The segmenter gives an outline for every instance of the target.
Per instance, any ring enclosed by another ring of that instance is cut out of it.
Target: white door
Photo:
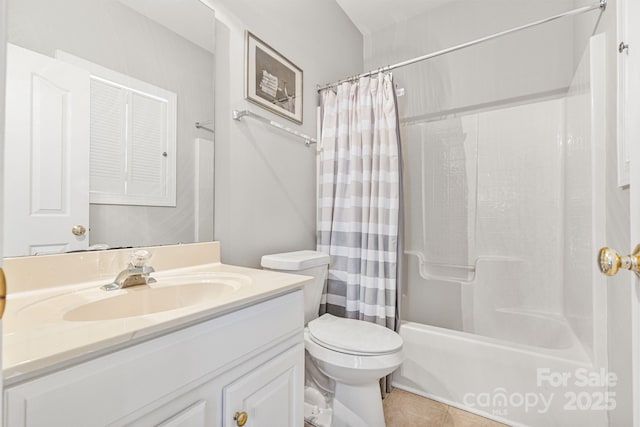
[[[52,58],[8,43],[7,48],[7,75],[5,127],[4,238],[4,256],[16,256],[63,252],[88,248],[89,197],[89,123],[90,83],[88,71]]]

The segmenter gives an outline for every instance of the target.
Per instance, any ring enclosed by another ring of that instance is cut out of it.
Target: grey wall
[[[302,140],[248,118],[236,123],[231,118],[231,109],[248,109],[306,134],[315,135],[317,96],[315,86],[362,72],[362,36],[334,1],[294,0],[209,0],[216,11],[216,119],[216,158],[215,239],[221,241],[223,262],[258,267],[261,255],[276,252],[315,248],[315,148],[306,148]],[[244,100],[244,30],[249,30],[303,70],[303,124],[299,126]]]
[[[629,190],[617,187],[617,153],[616,149],[617,129],[617,46],[618,42],[616,22],[617,4],[616,0],[609,0],[606,11],[600,18],[598,13],[585,14],[576,19],[574,29],[574,54],[577,58],[584,49],[589,36],[594,33],[605,33],[607,38],[607,75],[606,158],[606,241],[599,242],[599,246],[609,246],[617,249],[626,254],[637,242],[629,242],[630,228]],[[609,371],[618,375],[618,384],[611,391],[616,392],[617,408],[609,413],[610,426],[623,426],[632,425],[633,405],[632,381],[633,377],[632,366],[632,308],[633,300],[632,279],[628,273],[623,272],[617,276],[607,279],[607,301],[608,357]],[[592,4],[592,1],[580,0],[575,2],[576,7]]]
[[[178,97],[177,168],[177,207],[160,207],[105,205],[90,205],[90,244],[106,243],[112,246],[134,246],[194,242],[194,137],[214,139],[211,133],[195,129],[194,122],[213,120],[213,89],[214,59],[212,54],[114,0],[66,0],[62,3],[39,0],[9,0],[8,5],[8,40],[12,43],[51,56],[59,49],[117,71],[177,93]],[[213,38],[214,16],[210,9],[198,3],[203,13],[211,13],[211,34]],[[210,225],[213,230],[213,218]]]
[[[566,20],[543,25],[452,53],[394,70],[394,77],[399,86],[406,89],[405,95],[399,99],[401,116],[406,117],[497,103],[566,88],[570,82],[573,69],[573,59],[571,55],[572,37],[572,22]],[[559,13],[571,7],[570,2],[491,0],[480,1],[456,0],[400,23],[388,27],[365,37],[365,69],[372,69],[440,50]]]

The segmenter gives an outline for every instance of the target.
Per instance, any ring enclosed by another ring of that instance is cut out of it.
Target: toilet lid
[[[330,314],[326,314],[308,323],[309,337],[318,344],[322,346],[339,352],[357,355],[380,355],[393,353],[402,348],[403,341],[399,335],[391,330],[380,325],[353,319],[338,318]]]

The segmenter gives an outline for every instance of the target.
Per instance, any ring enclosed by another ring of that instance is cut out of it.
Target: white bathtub
[[[476,334],[499,339],[514,343],[551,350],[567,350],[562,352],[554,352],[558,356],[564,356],[571,360],[589,362],[589,357],[585,352],[581,343],[574,334],[570,325],[564,317],[550,314],[516,308],[499,308],[483,316],[484,321],[482,327],[476,322]]]
[[[393,386],[512,425],[521,425],[546,427],[559,426],[601,427],[607,425],[607,406],[615,403],[615,395],[607,395],[606,383],[614,381],[604,371],[593,367],[575,339],[570,346],[556,346],[555,343],[567,343],[566,336],[559,337],[559,341],[547,341],[545,347],[527,346],[497,339],[410,322],[402,322],[400,333],[404,340],[405,363],[394,375]],[[547,319],[539,325],[553,325]],[[556,331],[563,335],[560,328],[555,324]]]

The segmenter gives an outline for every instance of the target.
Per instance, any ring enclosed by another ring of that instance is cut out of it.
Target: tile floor
[[[383,405],[387,427],[506,427],[506,425],[426,398],[395,388],[383,401]]]
[[[383,401],[384,414],[387,427],[508,427],[507,425],[470,413],[442,403],[395,388]],[[315,427],[305,421],[304,427]]]

